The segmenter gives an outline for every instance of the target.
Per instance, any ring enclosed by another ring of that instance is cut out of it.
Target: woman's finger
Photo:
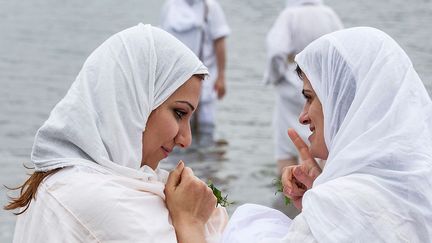
[[[293,172],[298,166],[288,166],[283,169],[282,178],[281,177],[283,188],[283,193],[290,198],[294,196],[299,196],[303,195],[306,189],[306,187],[302,184],[293,176]]]
[[[166,188],[175,188],[179,184],[181,180],[181,176],[184,169],[184,162],[180,160],[176,167],[173,171],[171,171],[168,177],[166,185]]]
[[[305,143],[295,130],[291,128],[289,128],[288,131],[288,135],[294,144],[299,153],[299,155],[302,161],[306,161],[310,159],[313,159],[312,155],[310,154],[308,145]]]
[[[298,134],[294,129],[290,128],[288,130],[288,134],[290,138],[294,144],[299,154],[300,158],[302,162],[301,163],[307,165],[309,170],[312,168],[318,167],[319,169],[319,165],[311,154],[308,146]],[[318,172],[321,173],[321,171]]]
[[[314,177],[308,174],[309,169],[304,166],[298,166],[300,167],[296,167],[293,172],[295,178],[300,182],[306,186],[308,190],[309,189],[312,188],[313,183],[316,177]]]

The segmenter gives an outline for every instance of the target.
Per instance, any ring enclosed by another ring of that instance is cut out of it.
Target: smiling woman
[[[262,206],[246,205],[238,208],[232,216],[223,237],[223,242],[232,243],[271,242],[280,243],[303,242],[307,243],[362,242],[432,242],[432,102],[410,59],[401,47],[390,37],[382,31],[368,27],[358,27],[333,32],[314,41],[294,58],[299,67],[298,72],[303,80],[303,93],[306,99],[300,122],[310,127],[309,147],[293,129],[288,129],[288,134],[298,150],[301,160],[299,165],[285,167],[282,177],[283,191],[301,211],[292,221],[279,212]],[[314,158],[327,159],[322,171]]]
[[[299,118],[299,122],[304,125],[309,125],[309,128],[312,133],[308,138],[310,145],[309,151],[314,157],[326,160],[328,155],[328,151],[324,139],[324,117],[321,103],[312,87],[310,82],[306,76],[302,73],[301,78],[303,81],[303,88],[302,93],[306,100],[305,104]]]
[[[20,209],[13,242],[208,242],[217,240],[226,223],[227,215],[224,209],[215,207],[216,199],[205,183],[194,176],[193,172],[181,162],[171,173],[158,168],[159,161],[167,156],[175,146],[186,147],[191,144],[190,118],[198,104],[202,80],[208,73],[207,69],[189,49],[165,31],[146,25],[141,24],[113,35],[90,55],[66,96],[58,103],[36,135],[31,157],[36,170],[21,187],[21,195],[4,208],[11,210]],[[193,234],[189,232],[189,226],[197,229]]]
[[[142,166],[147,165],[154,169],[156,169],[160,161],[168,156],[175,146],[179,146],[185,148],[191,144],[192,136],[191,138],[190,122],[191,116],[198,105],[202,77],[196,75],[192,77],[169,97],[165,102],[153,111],[150,115],[146,125],[146,128],[143,134],[143,144],[148,145],[143,147]]]

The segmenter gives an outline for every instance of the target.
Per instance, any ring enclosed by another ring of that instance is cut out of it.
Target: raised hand
[[[177,236],[179,242],[204,242],[204,226],[214,211],[216,203],[216,198],[213,194],[212,190],[202,181],[195,176],[189,167],[185,167],[183,162],[181,160],[176,168],[169,175],[165,188],[166,202]]]
[[[320,175],[322,171],[319,165],[310,153],[307,145],[301,138],[294,129],[288,129],[288,134],[290,138],[296,147],[298,151],[300,159],[300,165],[285,167],[282,172],[282,182],[284,190],[283,191],[286,196],[292,199],[295,207],[301,210],[302,206],[302,198],[305,192],[312,187],[314,180]]]

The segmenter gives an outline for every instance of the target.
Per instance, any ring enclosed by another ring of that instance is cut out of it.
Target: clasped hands
[[[188,226],[202,228],[214,211],[217,200],[212,191],[205,183],[195,176],[193,172],[190,168],[185,166],[183,161],[180,161],[175,169],[171,171],[165,187],[166,203],[172,219],[173,224],[176,229],[186,227]]]

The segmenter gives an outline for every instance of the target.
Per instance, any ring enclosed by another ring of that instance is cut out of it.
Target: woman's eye
[[[175,109],[174,112],[177,118],[178,119],[182,119],[186,114],[187,116],[187,112],[185,112],[181,110]]]

